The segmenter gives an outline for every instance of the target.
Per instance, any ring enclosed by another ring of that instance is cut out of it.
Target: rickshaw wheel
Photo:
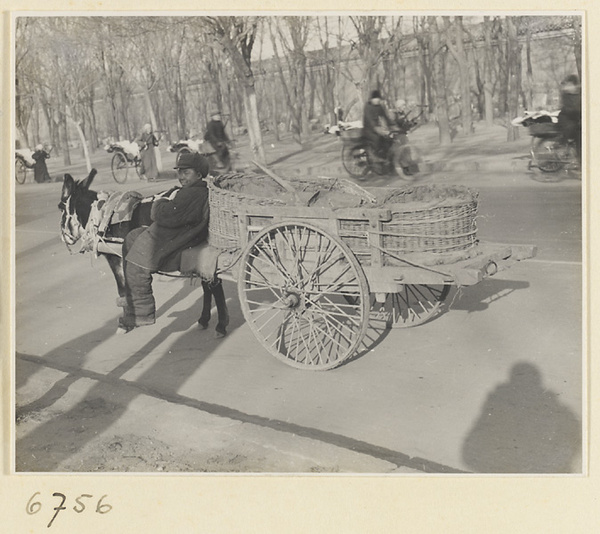
[[[239,298],[244,316],[258,340],[274,356],[292,367],[308,370],[326,370],[338,366],[353,354],[364,337],[369,324],[369,291],[366,277],[360,265],[346,244],[313,225],[298,222],[277,224],[263,230],[252,240],[243,253],[238,284]]]
[[[432,285],[428,284],[404,284],[400,292],[387,294],[385,302],[381,304],[374,301],[371,309],[373,318],[385,318],[388,327],[395,328],[406,328],[423,324],[438,314],[443,303],[449,294],[451,286],[447,284]]]
[[[142,166],[142,162],[140,158],[136,157],[134,161],[135,170],[138,177],[139,178],[141,178],[142,174],[141,170]]]
[[[17,183],[24,184],[26,180],[27,170],[26,166],[20,158],[16,158],[15,163],[15,175]]]
[[[125,155],[120,152],[115,152],[113,156],[111,164],[111,168],[114,180],[118,183],[122,184],[126,182],[129,164]]]

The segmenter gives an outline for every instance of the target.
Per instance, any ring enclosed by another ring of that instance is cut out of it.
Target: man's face
[[[182,186],[188,186],[193,184],[200,180],[201,180],[201,176],[197,172],[195,169],[189,168],[182,169],[178,169],[178,179]]]
[[[212,120],[216,121],[220,121],[221,119],[221,118],[220,114],[216,114],[212,116]]]

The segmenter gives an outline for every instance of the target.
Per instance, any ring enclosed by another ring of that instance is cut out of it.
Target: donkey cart
[[[478,242],[476,235],[477,194],[465,188],[439,188],[423,186],[393,191],[379,202],[367,191],[346,180],[328,178],[291,180],[287,182],[272,181],[266,194],[252,194],[263,190],[268,176],[228,173],[209,180],[211,216],[209,230],[209,244],[218,251],[217,268],[220,277],[237,282],[239,298],[244,317],[260,343],[275,357],[293,367],[309,370],[328,370],[340,365],[357,351],[373,316],[386,319],[389,327],[408,327],[422,324],[436,315],[453,286],[471,286],[518,261],[535,256],[535,247],[527,245],[504,245]]]

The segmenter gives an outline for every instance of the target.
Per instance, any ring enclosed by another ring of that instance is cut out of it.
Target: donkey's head
[[[61,195],[61,199],[58,208],[62,211],[61,224],[61,237],[67,246],[71,246],[79,240],[83,233],[89,217],[92,204],[97,198],[97,193],[88,189],[97,173],[97,169],[92,169],[87,178],[76,182],[70,174],[65,174]]]

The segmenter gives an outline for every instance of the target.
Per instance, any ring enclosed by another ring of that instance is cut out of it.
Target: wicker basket
[[[386,252],[383,256],[383,265],[402,265],[402,259],[410,259],[422,264],[430,265],[454,262],[469,256],[471,250],[477,243],[477,231],[476,218],[478,206],[478,193],[463,187],[418,186],[408,189],[391,191],[377,206],[391,209],[391,221],[381,222],[381,227],[377,235],[378,241],[376,245]],[[338,224],[340,236],[350,247],[361,263],[370,264],[371,253],[374,237],[367,221],[355,220],[340,220]]]
[[[209,222],[209,243],[217,248],[230,250],[241,247],[239,212],[244,211],[251,214],[251,206],[273,206],[273,215],[285,213],[285,206],[295,202],[290,193],[266,175],[249,173],[226,173],[209,179],[208,183],[211,214]],[[318,178],[291,178],[287,179],[297,192],[308,194],[324,190],[343,193],[358,199],[357,204],[371,204],[375,198],[358,186],[347,180],[322,177]],[[264,227],[272,222],[272,218],[258,215],[250,215],[247,222],[250,227]],[[261,189],[263,185],[268,185],[269,197]]]

